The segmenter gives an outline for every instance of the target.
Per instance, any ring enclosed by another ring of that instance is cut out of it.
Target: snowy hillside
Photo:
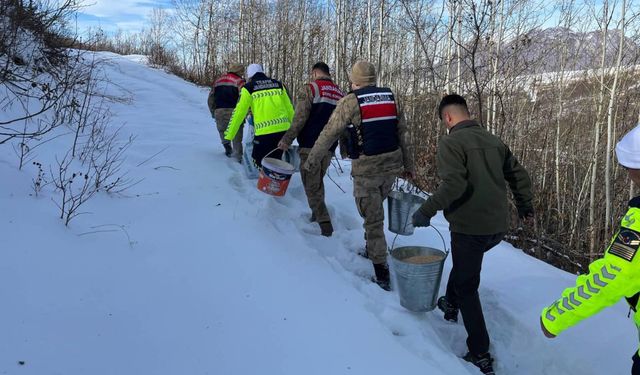
[[[603,43],[605,40],[601,31],[579,32],[560,27],[553,27],[544,29],[534,29],[518,39],[509,41],[504,48],[505,58],[511,57],[513,53],[517,54],[517,59],[522,61],[526,65],[541,64],[535,73],[549,73],[561,71],[579,71],[600,68]],[[610,30],[607,34],[605,58],[607,68],[615,65],[620,42],[620,30]],[[640,45],[634,39],[625,37],[624,44],[622,66],[636,65],[634,57],[640,49]],[[565,53],[567,62],[563,69],[563,53]],[[565,51],[558,46],[567,47]]]
[[[327,179],[327,201],[336,231],[331,238],[322,237],[316,225],[308,222],[309,213],[299,175],[294,176],[287,195],[279,199],[262,194],[244,174],[241,166],[224,157],[206,105],[207,91],[143,64],[143,58],[101,53],[98,58],[107,60],[106,73],[114,84],[107,87],[111,95],[131,97],[131,103],[110,103],[114,128],[124,124],[120,136],[137,135],[124,166],[132,177],[143,180],[120,197],[103,194],[91,199],[67,229],[56,216],[56,208],[45,190],[38,198],[30,196],[35,167],[18,172],[12,148],[0,147],[0,302],[0,374],[130,375],[153,374],[274,374],[358,374],[478,374],[477,369],[457,358],[465,353],[465,334],[463,325],[446,323],[438,311],[419,315],[402,309],[396,293],[385,292],[368,280],[374,272],[369,262],[354,253],[363,245],[363,229],[352,198],[348,163],[342,162],[345,174],[332,167],[329,174],[347,193]],[[623,303],[550,342],[539,331],[538,315],[543,307],[554,300],[575,277],[534,259],[504,243],[486,255],[480,292],[499,374],[628,374],[638,335]],[[419,229],[413,237],[399,237],[396,244],[442,246],[432,229]],[[439,216],[435,223],[446,234],[447,223]],[[55,151],[56,141],[43,146]],[[445,281],[451,265],[448,259],[445,269]]]

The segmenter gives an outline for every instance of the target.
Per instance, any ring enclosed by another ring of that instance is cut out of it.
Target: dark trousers
[[[468,336],[467,341],[469,352],[475,355],[483,354],[488,352],[490,342],[478,293],[482,263],[484,253],[498,244],[504,238],[504,233],[489,235],[470,235],[451,232],[451,252],[453,265],[447,286],[446,295],[447,301],[454,306],[459,308],[461,313]]]
[[[633,356],[632,358],[633,360],[633,364],[631,374],[634,375],[640,375],[640,358],[637,351],[636,351]]]
[[[253,145],[252,158],[256,166],[256,167],[260,168],[261,166],[262,159],[267,156],[270,152],[277,148],[278,144],[285,132],[274,133],[265,135],[255,136],[253,141]],[[268,156],[272,158],[279,159],[282,157],[282,151],[278,149]]]

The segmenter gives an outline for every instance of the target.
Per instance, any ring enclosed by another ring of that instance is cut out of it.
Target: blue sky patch
[[[127,32],[138,32],[144,27],[149,15],[153,8],[171,8],[171,0],[150,0],[146,1],[124,0],[113,1],[105,0],[87,0],[84,7],[78,14],[77,18],[79,31],[83,33],[90,28],[94,29],[99,27],[108,33],[114,33],[119,30]]]

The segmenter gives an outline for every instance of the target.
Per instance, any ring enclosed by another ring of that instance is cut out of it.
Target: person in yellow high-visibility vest
[[[262,66],[258,64],[251,64],[247,69],[247,75],[248,81],[241,90],[240,97],[225,133],[225,140],[233,140],[250,110],[253,116],[255,133],[252,157],[256,166],[260,167],[262,159],[273,150],[272,157],[280,159],[283,150],[277,149],[278,143],[290,126],[294,116],[294,109],[286,89],[282,83],[265,75]]]
[[[565,330],[625,298],[635,312],[634,317],[635,323],[640,332],[640,313],[639,309],[640,283],[640,255],[637,254],[640,247],[640,195],[630,201],[628,210],[622,219],[621,223],[603,257],[589,264],[589,273],[578,277],[575,286],[564,290],[560,298],[541,312],[541,328],[546,337],[553,338]],[[623,137],[616,147],[616,154],[618,161],[628,172],[630,178],[636,186],[640,186],[640,124]],[[640,362],[639,351],[633,355],[632,375],[640,375]]]

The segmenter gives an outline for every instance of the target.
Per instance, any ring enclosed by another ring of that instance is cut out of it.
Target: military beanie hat
[[[244,67],[242,64],[234,63],[230,63],[228,67],[228,72],[234,73],[241,76],[244,72]]]
[[[369,62],[361,60],[357,62],[353,65],[350,77],[351,82],[361,86],[374,85],[376,81],[376,76],[375,67]]]

